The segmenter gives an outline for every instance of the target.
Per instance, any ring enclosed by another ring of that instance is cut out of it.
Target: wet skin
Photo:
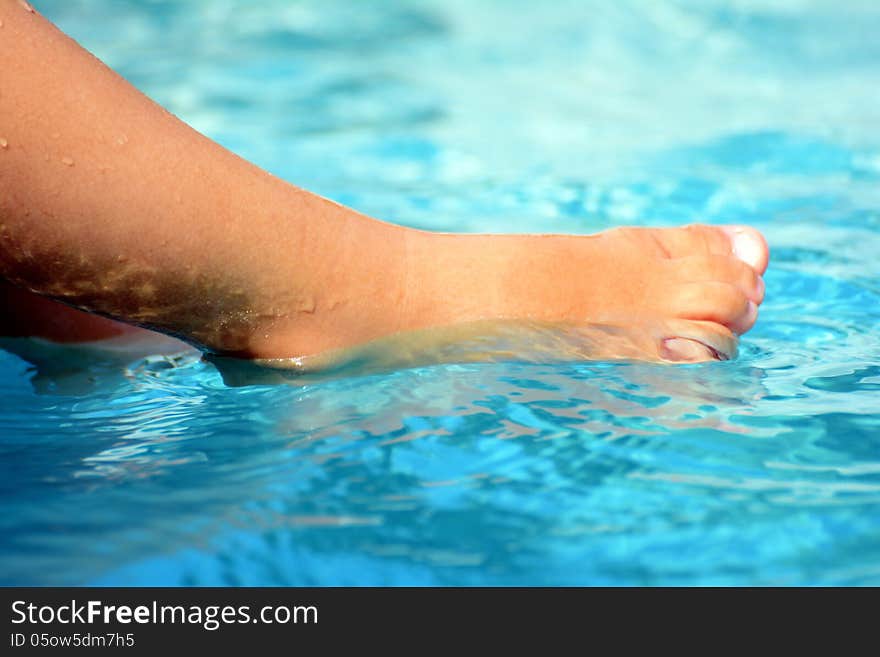
[[[18,0],[0,0],[0,90],[0,277],[22,292],[6,309],[8,330],[60,340],[88,341],[128,332],[111,319],[178,337],[207,352],[246,359],[344,359],[352,350],[378,344],[393,352],[398,338],[422,360],[475,329],[504,333],[510,326],[556,326],[568,336],[573,327],[590,333],[581,357],[619,357],[682,361],[724,358],[735,352],[736,336],[751,329],[763,298],[768,249],[760,233],[745,227],[620,228],[591,236],[541,235],[461,235],[425,232],[381,222],[281,181],[215,144],[148,99]],[[46,306],[43,298],[61,301],[66,306]]]

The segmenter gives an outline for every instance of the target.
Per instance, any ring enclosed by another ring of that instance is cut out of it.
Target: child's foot
[[[285,328],[266,336],[268,340],[249,355],[257,357],[307,356],[355,347],[397,333],[431,329],[415,340],[419,345],[417,360],[423,361],[434,346],[447,346],[460,335],[473,338],[475,330],[435,330],[440,327],[464,327],[475,322],[488,331],[496,324],[561,325],[571,337],[571,327],[579,327],[591,346],[583,352],[592,357],[622,357],[672,361],[694,361],[729,358],[736,350],[736,336],[752,328],[765,292],[762,276],[769,260],[765,239],[754,229],[736,226],[720,227],[696,225],[670,229],[620,228],[589,236],[545,235],[462,235],[406,231],[402,289],[382,294],[366,312],[361,298],[359,316],[347,315],[344,297],[326,303],[320,295]],[[384,357],[398,348],[413,352],[414,339],[401,337],[401,342],[382,340]]]
[[[509,236],[432,234],[382,223],[281,181],[223,149],[156,106],[35,13],[14,10],[13,3],[0,3],[4,24],[0,52],[5,61],[0,119],[3,129],[0,180],[0,278],[75,307],[178,337],[205,351],[239,358],[281,358],[325,354],[391,340],[389,354],[412,342],[424,358],[444,355],[429,346],[439,333],[449,346],[462,334],[481,344],[478,331],[486,328],[510,335],[510,326],[560,327],[562,336],[581,335],[594,346],[584,352],[587,357],[625,356],[664,360],[697,360],[731,355],[738,335],[751,327],[764,292],[760,277],[767,263],[766,243],[754,230],[697,226],[675,229],[616,229],[594,236]],[[95,336],[118,330],[113,324],[81,318],[82,325],[62,330],[61,335]],[[414,335],[428,335],[421,345]]]
[[[387,252],[374,268],[355,267],[350,284],[316,292],[269,326],[255,326],[248,350],[226,350],[222,340],[207,345],[217,352],[253,358],[328,356],[314,359],[317,366],[369,353],[367,360],[381,360],[390,365],[443,359],[440,350],[464,357],[454,346],[482,335],[503,334],[508,349],[515,334],[513,350],[550,358],[554,349],[594,358],[622,357],[687,362],[731,357],[736,349],[736,336],[751,329],[764,294],[763,274],[768,262],[768,248],[761,234],[747,227],[716,227],[700,225],[666,229],[620,228],[589,236],[551,235],[465,235],[421,232],[384,224],[380,230],[387,230]],[[61,342],[94,341],[122,335],[148,334],[139,329],[85,313],[7,285],[2,286],[7,314],[0,327],[5,335],[34,335]],[[467,359],[480,358],[480,348],[491,349],[491,340],[467,349]],[[553,326],[564,328],[564,341],[546,331]],[[368,251],[379,250],[383,241],[378,239]],[[367,352],[350,350],[370,343]]]

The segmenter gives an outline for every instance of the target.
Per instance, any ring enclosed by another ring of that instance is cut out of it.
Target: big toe
[[[761,275],[766,271],[769,259],[769,247],[763,235],[757,230],[748,226],[735,225],[731,226],[722,226],[721,230],[726,234],[731,243],[733,254],[750,266]]]
[[[669,320],[660,332],[658,344],[658,356],[660,360],[670,362],[696,362],[716,360],[728,360],[736,357],[738,341],[736,335],[723,325],[708,321],[680,320]]]

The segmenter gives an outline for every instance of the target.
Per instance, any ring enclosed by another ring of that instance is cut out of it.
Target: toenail
[[[662,340],[661,351],[661,357],[668,361],[681,362],[692,362],[696,361],[721,359],[720,355],[713,349],[697,341],[685,338],[670,338]]]
[[[759,276],[757,284],[757,295],[759,299],[763,299],[765,294],[766,287],[763,278]]]
[[[734,255],[755,269],[759,268],[762,262],[763,255],[761,242],[756,238],[754,234],[744,228],[736,227],[730,231]]]

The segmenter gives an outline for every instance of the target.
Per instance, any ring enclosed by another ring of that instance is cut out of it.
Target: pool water
[[[683,366],[601,362],[444,365],[299,385],[226,387],[216,369],[193,354],[136,358],[122,364],[87,360],[36,370],[12,354],[0,351],[0,583],[154,585],[880,584],[880,39],[880,4],[864,1],[506,1],[362,2],[37,0],[35,6],[152,97],[212,138],[286,179],[386,220],[440,230],[586,233],[617,225],[671,225],[695,221],[752,224],[765,232],[773,251],[762,315],[734,361]]]

